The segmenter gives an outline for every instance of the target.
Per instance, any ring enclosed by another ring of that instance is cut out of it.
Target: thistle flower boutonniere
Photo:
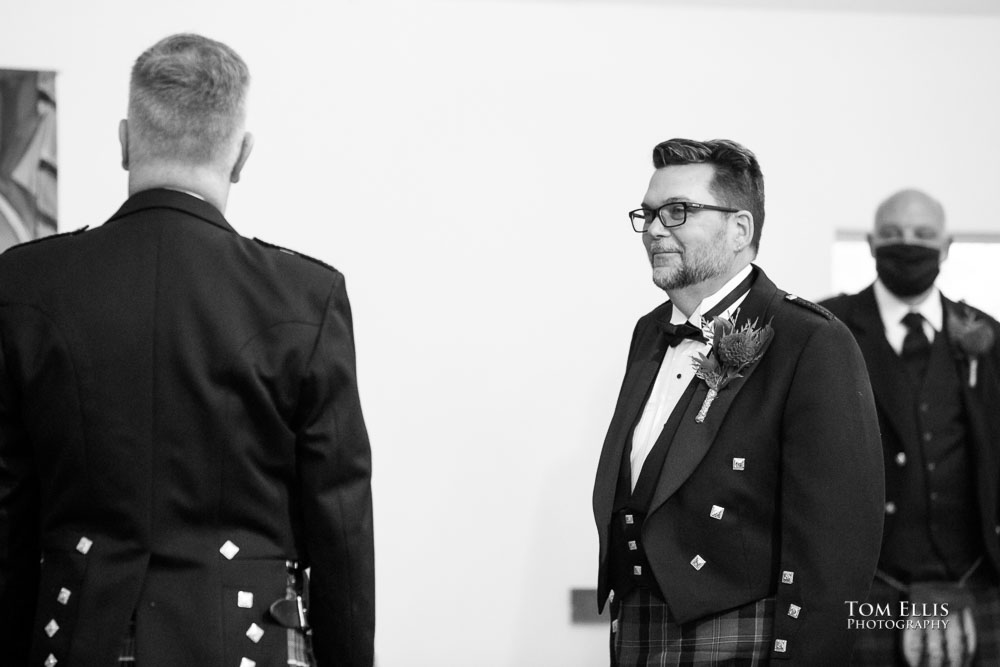
[[[709,389],[702,405],[695,419],[696,423],[703,423],[712,404],[719,392],[734,379],[742,377],[740,372],[763,357],[763,350],[775,333],[769,323],[758,329],[757,320],[735,327],[738,312],[731,320],[718,316],[703,324],[703,331],[712,347],[707,355],[698,353],[693,362],[697,377],[705,382]]]
[[[959,303],[961,310],[957,309],[949,310],[949,316],[947,322],[947,332],[949,337],[960,351],[965,355],[969,363],[969,387],[974,388],[977,383],[978,357],[991,349],[995,342],[995,334],[989,323],[978,317],[974,311],[964,301]]]

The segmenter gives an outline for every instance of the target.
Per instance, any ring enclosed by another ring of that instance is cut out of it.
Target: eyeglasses
[[[638,233],[642,233],[648,230],[654,220],[658,217],[662,225],[666,228],[678,227],[685,224],[689,211],[710,210],[732,213],[738,212],[740,209],[729,208],[684,201],[669,202],[654,210],[644,207],[630,211],[629,216],[633,229]]]

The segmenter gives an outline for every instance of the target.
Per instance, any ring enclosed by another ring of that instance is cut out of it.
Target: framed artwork
[[[57,228],[57,152],[55,72],[0,69],[0,252],[13,245],[54,233]]]

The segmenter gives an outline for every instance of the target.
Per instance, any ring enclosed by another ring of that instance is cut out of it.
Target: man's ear
[[[122,161],[122,168],[128,172],[129,166],[128,143],[128,128],[127,119],[122,119],[119,124],[118,133],[121,147]]]
[[[735,251],[739,252],[752,245],[755,227],[755,224],[752,213],[746,210],[741,210],[733,214],[736,225]]]
[[[253,136],[250,132],[246,132],[241,142],[240,151],[230,175],[230,180],[233,184],[239,182],[241,172],[252,151],[254,140]]]
[[[950,247],[953,241],[953,236],[949,236],[944,239],[941,249],[940,262],[944,262],[947,258],[949,253]]]

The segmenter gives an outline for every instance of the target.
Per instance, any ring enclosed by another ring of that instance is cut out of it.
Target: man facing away
[[[66,234],[13,248],[0,257],[0,640],[6,665],[173,666],[373,665],[374,581],[369,445],[357,391],[351,314],[342,274],[324,264],[238,235],[223,216],[231,183],[237,182],[253,143],[244,126],[248,71],[242,59],[226,45],[196,35],[173,35],[141,54],[132,71],[128,117],[120,126],[123,164],[129,171],[129,199],[105,224],[89,232]],[[307,611],[302,598],[304,568],[311,568]]]
[[[772,659],[805,666],[846,664],[851,648],[845,601],[865,599],[875,567],[882,521],[883,483],[876,414],[861,355],[846,328],[823,309],[778,289],[752,261],[756,255],[764,218],[763,178],[754,154],[734,141],[672,139],[654,147],[654,171],[641,207],[629,213],[635,230],[642,233],[656,285],[665,290],[669,300],[637,321],[623,383],[600,459],[592,501],[600,540],[599,607],[610,601],[612,665],[761,664]]]
[[[823,303],[850,327],[864,355],[878,409],[886,478],[885,533],[870,602],[892,612],[889,620],[918,621],[902,631],[882,626],[865,631],[856,649],[855,662],[862,665],[943,664],[959,664],[995,665],[1000,663],[1000,602],[997,573],[1000,569],[998,482],[1000,475],[1000,348],[996,343],[1000,327],[994,319],[968,305],[945,298],[934,284],[950,245],[942,204],[919,190],[905,190],[895,193],[879,206],[869,243],[878,274],[876,281],[858,294],[838,296]],[[928,624],[924,612],[947,623]]]

